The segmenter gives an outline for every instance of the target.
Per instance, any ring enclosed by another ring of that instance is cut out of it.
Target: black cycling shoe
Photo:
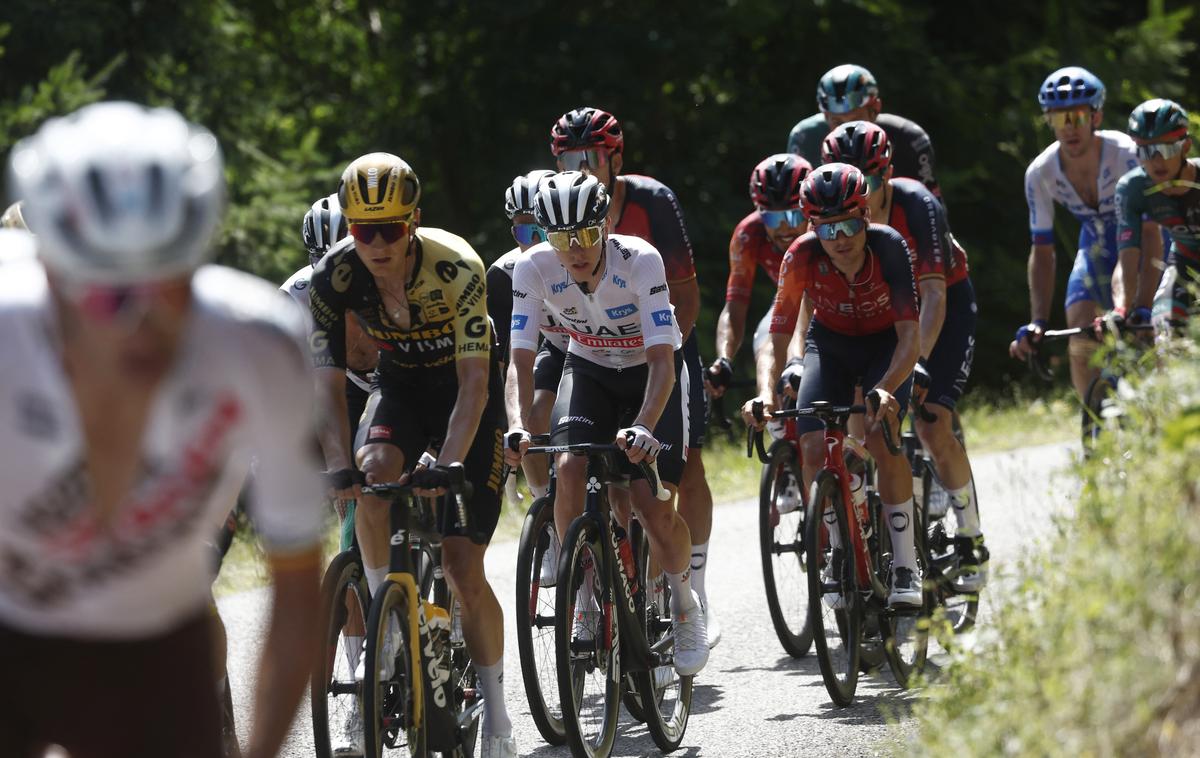
[[[893,578],[891,591],[888,598],[888,605],[890,609],[905,608],[913,608],[921,606],[923,600],[922,595],[921,579],[919,573],[913,569],[903,566],[893,568]]]
[[[966,592],[978,592],[986,586],[987,580],[987,571],[990,554],[984,543],[984,539],[981,535],[977,537],[959,536],[954,537],[954,547],[958,563],[959,570],[954,582],[955,589]]]

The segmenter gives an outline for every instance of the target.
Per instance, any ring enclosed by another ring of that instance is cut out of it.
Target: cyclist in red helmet
[[[635,236],[650,242],[662,254],[670,297],[684,340],[683,353],[690,377],[701,377],[703,372],[694,325],[699,311],[700,295],[691,247],[679,202],[670,188],[652,177],[622,173],[624,136],[620,123],[611,113],[592,107],[581,107],[563,114],[551,129],[551,148],[560,170],[579,170],[596,176],[610,191],[611,201],[607,217],[609,232]],[[711,523],[712,497],[705,475],[701,454],[707,423],[707,408],[702,381],[690,382],[688,455],[679,488],[679,511],[690,528],[693,541],[692,558],[692,584],[707,612],[709,640],[714,646],[720,639],[720,628],[708,608],[704,580]]]
[[[804,369],[798,392],[797,407],[807,407],[817,400],[849,405],[860,379],[864,391],[876,391],[881,402],[877,412],[867,414],[867,445],[877,464],[879,488],[895,554],[889,604],[893,606],[918,606],[921,602],[921,578],[914,545],[912,477],[905,458],[887,453],[879,421],[887,419],[896,432],[908,403],[912,374],[919,348],[916,294],[908,252],[902,236],[889,227],[870,223],[867,178],[855,167],[835,162],[813,170],[801,186],[802,207],[812,229],[792,244],[781,265],[771,324],[771,360],[760,365],[758,398],[769,415],[775,406],[775,386],[805,295],[814,308],[804,347]],[[803,476],[810,483],[825,456],[824,433],[818,419],[797,419],[803,457]],[[752,413],[752,399],[742,409],[747,423],[762,426]]]
[[[782,153],[769,156],[756,165],[750,176],[750,197],[756,209],[735,226],[729,248],[730,270],[726,292],[726,303],[718,319],[715,347],[717,357],[705,374],[709,392],[716,397],[722,396],[732,376],[732,359],[740,347],[745,333],[746,318],[756,271],[760,266],[773,283],[777,283],[780,264],[787,249],[808,227],[801,207],[800,184],[813,168],[809,162],[795,154]],[[752,343],[756,366],[768,340],[769,310],[754,329]]]
[[[987,550],[984,545],[967,453],[954,434],[952,419],[957,400],[962,396],[973,362],[977,305],[968,272],[966,253],[951,234],[941,202],[918,181],[893,177],[892,150],[887,133],[876,124],[857,120],[837,127],[823,142],[822,158],[849,164],[861,169],[871,190],[868,198],[871,217],[895,229],[906,240],[917,283],[920,305],[919,329],[921,350],[914,374],[914,396],[934,418],[931,422],[917,417],[916,428],[924,448],[932,456],[940,482],[954,507],[957,526],[954,542],[961,571],[957,581],[967,592],[981,589],[986,579]],[[942,514],[949,505],[944,496],[930,501],[931,511],[939,501]]]

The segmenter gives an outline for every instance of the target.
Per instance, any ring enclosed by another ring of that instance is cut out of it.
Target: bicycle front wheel
[[[672,663],[632,673],[639,698],[643,719],[657,747],[665,753],[677,749],[683,738],[690,714],[693,686],[693,676],[678,676]],[[664,573],[650,578],[649,549],[643,549],[640,576],[645,585],[644,600],[638,609],[642,622],[642,630],[652,651],[665,655],[673,651],[671,620],[669,602],[670,591]]]
[[[805,511],[801,493],[803,485],[795,446],[785,441],[778,441],[772,447],[763,468],[760,487],[759,528],[762,569],[769,612],[775,632],[785,651],[793,657],[802,657],[809,651],[813,639],[806,574],[808,563],[804,548],[804,523]]]
[[[853,700],[857,685],[864,608],[858,588],[856,561],[850,547],[848,526],[837,477],[822,470],[814,482],[805,520],[806,550],[810,564],[807,573],[810,600],[809,608],[814,646],[826,688],[834,703],[840,706],[849,706]],[[831,532],[835,535],[839,547],[831,546]]]
[[[378,589],[371,604],[367,627],[363,689],[364,755],[372,758],[403,755],[426,756],[424,720],[415,716],[420,709],[414,687],[420,663],[414,660],[409,624],[409,613],[415,612],[411,604],[419,602],[418,598],[409,598],[400,584],[387,579]]]
[[[894,677],[901,688],[907,689],[924,668],[931,625],[931,615],[936,599],[933,582],[929,580],[930,572],[925,544],[924,510],[914,508],[914,523],[908,526],[914,540],[914,550],[921,575],[925,578],[922,584],[922,604],[917,608],[909,610],[885,611],[881,617],[885,655]],[[891,572],[893,553],[889,527],[881,525],[878,543],[879,554],[873,563],[880,568],[880,577],[887,577]]]
[[[923,487],[926,493],[920,505],[924,530],[924,537],[918,546],[928,572],[925,576],[926,583],[932,583],[936,595],[934,609],[936,622],[931,630],[946,648],[953,644],[948,635],[941,634],[946,625],[954,635],[961,634],[973,627],[978,614],[979,592],[963,592],[955,587],[954,578],[958,571],[958,557],[955,551],[952,535],[954,531],[948,524],[954,520],[952,507],[935,519],[931,514],[929,494],[934,480],[934,474],[930,465],[925,465],[923,473]],[[973,497],[978,501],[974,491],[975,485],[973,475],[970,481]]]
[[[547,496],[533,501],[526,516],[520,539],[517,558],[516,593],[516,618],[517,640],[523,680],[531,715],[542,737],[551,745],[562,745],[566,739],[555,669],[555,589],[541,584],[541,569],[544,558],[558,537],[554,535],[553,500]],[[555,572],[558,562],[554,561]]]
[[[611,752],[617,728],[621,689],[618,628],[611,604],[601,602],[606,595],[609,577],[605,576],[600,527],[586,516],[573,522],[562,545],[556,590],[555,621],[557,675],[566,736],[573,756],[608,756]]]
[[[311,677],[310,694],[315,755],[319,758],[332,758],[335,748],[331,736],[361,713],[361,687],[353,676],[363,651],[369,595],[359,553],[348,549],[335,556],[326,571],[321,585],[320,616],[323,631],[318,658]]]

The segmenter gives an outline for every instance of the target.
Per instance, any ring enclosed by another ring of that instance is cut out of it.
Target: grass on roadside
[[[1200,741],[1200,492],[1200,358],[1182,358],[1147,382],[1124,404],[1125,427],[1111,436],[1079,470],[1083,486],[1074,515],[1062,521],[1045,554],[1029,558],[1017,573],[1025,579],[1014,585],[974,647],[959,652],[915,708],[917,726],[896,753],[928,756],[1059,755],[1194,755]]]

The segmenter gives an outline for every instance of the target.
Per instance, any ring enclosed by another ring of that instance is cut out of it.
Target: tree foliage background
[[[723,298],[729,234],[749,208],[746,177],[759,159],[784,149],[791,125],[814,111],[815,82],[826,69],[845,61],[866,65],[880,82],[885,109],[914,119],[931,134],[937,153],[937,171],[957,237],[967,248],[982,315],[973,383],[1005,391],[1024,371],[1005,356],[1012,329],[1028,317],[1025,273],[1028,239],[1022,179],[1025,166],[1054,136],[1041,124],[1034,94],[1043,77],[1059,65],[1086,65],[1108,85],[1105,127],[1122,128],[1130,108],[1150,96],[1176,97],[1187,109],[1200,110],[1200,69],[1194,58],[1200,23],[1189,2],[1101,0],[984,1],[820,0],[633,3],[599,0],[589,3],[410,0],[7,0],[0,15],[0,152],[49,117],[107,97],[170,105],[215,131],[225,149],[231,206],[220,240],[220,259],[279,282],[305,262],[298,227],[308,204],[334,190],[342,167],[357,155],[380,149],[401,154],[415,167],[423,183],[423,223],[463,234],[489,262],[511,247],[501,196],[514,175],[551,164],[547,133],[556,116],[586,103],[613,111],[626,129],[626,170],[658,177],[679,194],[694,243],[704,301],[699,332],[707,355]],[[1061,301],[1079,227],[1060,211],[1057,297]],[[756,294],[756,313],[766,308],[771,291],[764,280]]]

